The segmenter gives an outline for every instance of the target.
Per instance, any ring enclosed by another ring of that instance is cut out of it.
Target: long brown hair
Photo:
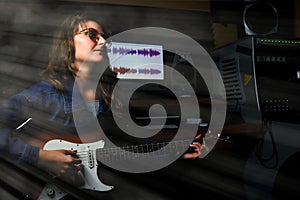
[[[101,23],[93,18],[92,17],[80,14],[76,14],[78,15],[71,16],[65,19],[61,25],[60,29],[55,34],[52,47],[50,51],[48,65],[46,69],[42,74],[43,78],[49,82],[59,91],[63,92],[64,90],[62,83],[59,81],[58,77],[67,78],[67,73],[77,74],[77,71],[73,64],[75,60],[75,55],[74,36],[78,33],[78,29],[79,25],[85,29],[85,22],[90,21],[94,21],[101,25]],[[110,107],[111,98],[111,93],[117,81],[116,74],[108,68],[103,75],[100,80],[99,84],[105,104]],[[108,62],[103,65],[107,68],[109,63]]]
[[[91,18],[84,15],[73,15],[75,16],[70,16],[64,20],[59,29],[54,36],[53,44],[49,54],[49,60],[48,65],[43,75],[43,76],[47,78],[50,83],[54,85],[57,89],[61,90],[63,89],[61,83],[54,77],[66,77],[66,73],[69,71],[75,75],[77,71],[72,64],[74,63],[75,59],[75,54],[74,37],[78,30],[79,25],[85,28],[85,22],[89,20],[95,21],[98,23],[97,21]]]

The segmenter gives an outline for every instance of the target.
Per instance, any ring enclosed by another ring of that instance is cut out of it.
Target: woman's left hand
[[[193,147],[193,152],[189,153],[185,153],[183,156],[183,159],[193,159],[198,158],[201,154],[201,144],[198,142],[193,142],[190,146],[192,149]]]
[[[201,144],[202,143],[198,142],[203,136],[204,135],[200,134],[196,136],[193,143],[189,146],[192,148],[193,148],[193,152],[189,152],[184,154],[182,157],[184,159],[192,159],[199,158],[199,157],[201,154],[202,147],[203,148],[207,150],[206,146],[205,145],[201,145]]]

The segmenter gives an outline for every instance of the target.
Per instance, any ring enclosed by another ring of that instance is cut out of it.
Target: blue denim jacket
[[[5,155],[19,163],[25,162],[28,163],[33,163],[37,162],[40,148],[27,144],[14,134],[17,127],[28,119],[34,116],[40,116],[36,113],[42,113],[44,118],[52,122],[54,121],[59,124],[66,127],[74,127],[74,121],[72,117],[72,112],[85,109],[85,103],[84,101],[78,92],[74,94],[73,99],[72,97],[74,84],[75,80],[70,73],[66,79],[60,79],[63,85],[65,90],[63,93],[55,89],[54,86],[47,82],[43,81],[9,98],[4,104],[0,105],[0,154]],[[98,93],[99,105],[98,114],[103,111],[103,101],[99,91]]]

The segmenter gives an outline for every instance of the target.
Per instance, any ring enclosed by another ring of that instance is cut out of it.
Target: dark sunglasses
[[[102,37],[105,39],[106,39],[106,38],[105,34],[101,35],[96,29],[92,28],[88,28],[84,29],[80,31],[79,30],[79,34],[83,33],[88,36],[89,36],[90,39],[95,42],[98,42],[99,38]]]

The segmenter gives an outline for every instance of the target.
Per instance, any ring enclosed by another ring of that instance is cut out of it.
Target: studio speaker
[[[243,24],[246,35],[261,35],[259,36],[267,35],[275,33],[277,33],[279,24],[278,13],[275,2],[267,1],[253,1],[245,6],[243,13]]]

